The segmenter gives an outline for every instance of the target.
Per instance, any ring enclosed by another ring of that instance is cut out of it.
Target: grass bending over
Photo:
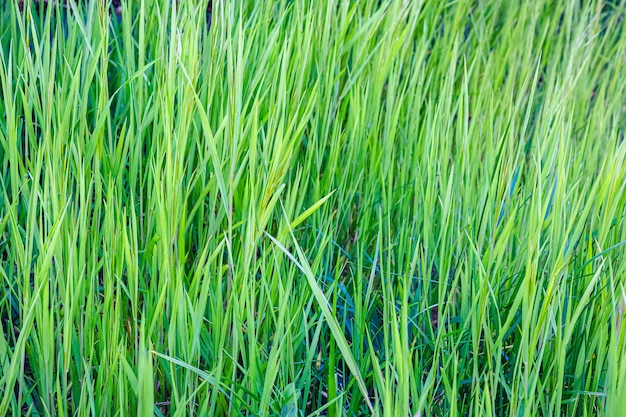
[[[23,13],[9,0],[0,15],[0,415],[172,415],[585,416],[619,416],[626,408],[625,254],[626,174],[626,43],[623,1],[312,1],[216,1],[209,32],[204,24],[205,2],[124,1],[121,22],[112,18],[102,2],[75,3],[71,11],[48,6],[42,15],[27,1]]]

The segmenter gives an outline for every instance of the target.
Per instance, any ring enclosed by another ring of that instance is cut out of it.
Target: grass
[[[0,415],[63,416],[105,415],[328,416],[621,416],[626,408],[625,258],[626,254],[626,42],[624,1],[313,1],[215,1],[210,32],[204,25],[204,2],[125,2],[120,24],[99,1],[70,7],[71,11],[27,3],[23,15],[10,0],[0,14]]]

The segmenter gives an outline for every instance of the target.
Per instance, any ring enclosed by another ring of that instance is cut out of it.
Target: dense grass
[[[626,229],[626,40],[623,1],[387,1],[369,0],[215,1],[210,32],[204,26],[204,4],[140,0],[124,7],[121,26],[100,3],[37,12],[28,2],[23,16],[9,0],[0,15],[0,415],[166,415],[593,416],[618,416],[626,414],[626,340],[625,319]]]

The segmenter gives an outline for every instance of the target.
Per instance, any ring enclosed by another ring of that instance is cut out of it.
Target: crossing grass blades
[[[0,415],[279,416],[619,416],[626,407],[626,330],[624,324],[626,260],[626,143],[626,43],[623,1],[508,1],[300,0],[61,2],[10,1],[0,12]],[[212,12],[210,30],[204,16]]]

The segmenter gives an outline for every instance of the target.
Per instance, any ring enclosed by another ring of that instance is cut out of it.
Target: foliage
[[[138,1],[123,4],[121,23],[99,2],[42,8],[27,1],[21,14],[12,0],[0,15],[0,415],[175,415],[584,416],[618,416],[626,407],[625,253],[626,175],[626,43],[623,1],[457,1],[369,0],[215,1],[210,31],[204,23],[207,2]]]

